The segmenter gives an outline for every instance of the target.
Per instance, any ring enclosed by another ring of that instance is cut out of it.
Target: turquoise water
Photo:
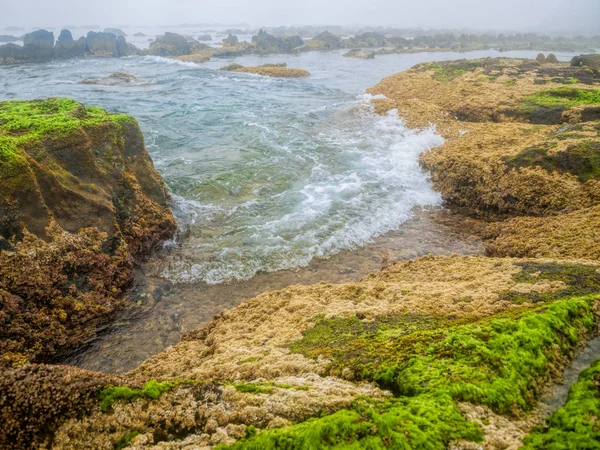
[[[418,154],[444,142],[432,128],[418,132],[407,129],[394,111],[383,117],[374,114],[364,90],[385,77],[423,61],[499,55],[494,51],[464,54],[438,53],[381,56],[368,61],[342,57],[340,53],[309,53],[296,56],[245,57],[234,60],[244,65],[280,62],[312,72],[307,79],[279,79],[217,71],[232,60],[213,61],[202,64],[187,63],[156,57],[75,60],[43,64],[0,67],[0,99],[13,99],[66,96],[113,111],[130,113],[137,118],[145,136],[147,148],[173,196],[173,207],[180,225],[180,235],[149,263],[148,273],[176,282],[203,282],[211,284],[252,278],[255,274],[304,267],[315,257],[326,258],[340,251],[359,247],[407,222],[414,206],[438,206],[442,201],[418,166]],[[120,70],[137,76],[140,82],[126,86],[78,85],[83,78],[106,76]],[[534,57],[537,52],[513,52],[502,55]],[[560,59],[569,60],[572,54],[559,54]]]

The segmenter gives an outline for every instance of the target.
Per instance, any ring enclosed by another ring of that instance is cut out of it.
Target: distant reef
[[[173,236],[177,226],[168,204],[168,193],[145,148],[143,137],[135,119],[125,114],[110,114],[98,107],[85,106],[73,100],[61,98],[36,101],[16,101],[0,102],[0,368],[31,362],[51,362],[66,352],[77,349],[94,337],[98,326],[107,321],[113,312],[125,303],[127,290],[132,282],[134,263],[148,256],[157,245]]]
[[[358,33],[346,38],[326,30],[313,35],[308,39],[296,34],[272,34],[262,28],[252,37],[250,42],[239,40],[236,34],[246,33],[242,30],[231,29],[220,47],[211,47],[199,41],[212,40],[210,35],[200,35],[198,39],[171,32],[167,32],[151,41],[148,49],[141,50],[126,41],[124,32],[117,28],[108,28],[101,32],[90,31],[85,37],[74,40],[69,30],[62,30],[56,42],[53,33],[41,29],[18,38],[10,35],[0,36],[0,42],[10,42],[0,46],[0,64],[7,64],[89,56],[102,57],[115,57],[135,55],[154,55],[196,62],[204,62],[211,58],[232,58],[245,55],[288,54],[316,51],[350,50],[343,55],[361,59],[371,59],[378,55],[399,53],[436,52],[463,52],[494,49],[502,51],[521,50],[593,52],[600,47],[600,37],[552,37],[530,33],[509,35],[439,33],[435,34],[420,34],[411,39],[403,36],[401,30],[389,30],[385,33],[372,31]],[[17,40],[23,40],[23,46],[10,43]],[[279,33],[295,29],[287,29],[276,29]]]

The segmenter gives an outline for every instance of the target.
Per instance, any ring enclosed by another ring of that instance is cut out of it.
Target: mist
[[[491,1],[471,0],[456,0],[449,2],[445,0],[372,0],[365,2],[330,0],[326,4],[321,0],[306,0],[302,2],[289,2],[269,0],[254,0],[250,2],[239,0],[202,1],[194,0],[105,0],[101,2],[82,2],[78,0],[60,0],[53,2],[42,0],[22,0],[18,2],[3,0],[0,27],[15,26],[30,28],[56,28],[68,25],[78,25],[93,24],[101,27],[122,25],[139,26],[173,26],[181,23],[224,24],[230,25],[241,24],[252,27],[287,25],[375,25],[405,27],[442,28],[479,30],[536,31],[540,32],[600,34],[600,2],[596,0],[495,0]]]

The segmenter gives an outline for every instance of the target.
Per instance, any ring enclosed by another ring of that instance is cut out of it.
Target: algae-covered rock
[[[142,134],[135,120],[128,115],[110,114],[97,107],[86,107],[71,99],[47,99],[49,100],[0,102],[0,330],[0,351],[6,364],[27,360],[50,361],[58,354],[81,345],[95,335],[95,327],[123,302],[123,294],[131,282],[133,261],[149,254],[156,245],[173,235],[176,225],[168,205],[168,194],[145,149]]]
[[[224,46],[236,46],[239,42],[237,36],[230,34],[229,33],[228,37],[222,40]]]
[[[79,82],[81,84],[104,85],[125,85],[129,84],[134,83],[139,80],[135,76],[122,72],[116,72],[106,77],[100,78],[88,78],[84,79]]]
[[[250,73],[265,76],[280,78],[301,78],[309,76],[310,72],[302,69],[288,68],[284,65],[276,64],[269,64],[261,66],[251,67],[246,67],[234,63],[220,69],[222,70],[240,73]]]
[[[375,55],[375,52],[370,50],[356,49],[351,49],[342,56],[349,57],[360,59],[374,59]]]

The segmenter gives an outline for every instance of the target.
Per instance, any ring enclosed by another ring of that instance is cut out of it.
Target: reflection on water
[[[264,292],[280,289],[295,284],[312,284],[320,282],[339,283],[357,281],[367,274],[379,270],[382,265],[397,260],[413,258],[427,254],[469,254],[482,252],[482,243],[474,236],[472,224],[466,219],[441,208],[414,211],[414,216],[399,229],[377,238],[374,242],[354,251],[343,251],[327,259],[315,259],[305,268],[294,271],[286,270],[270,273],[260,273],[249,280],[211,285],[200,283],[187,283],[175,284],[161,278],[140,276],[131,301],[139,303],[123,313],[105,333],[85,351],[64,361],[87,369],[108,372],[124,372],[134,368],[145,359],[178,342],[182,334],[205,324],[216,314]]]

